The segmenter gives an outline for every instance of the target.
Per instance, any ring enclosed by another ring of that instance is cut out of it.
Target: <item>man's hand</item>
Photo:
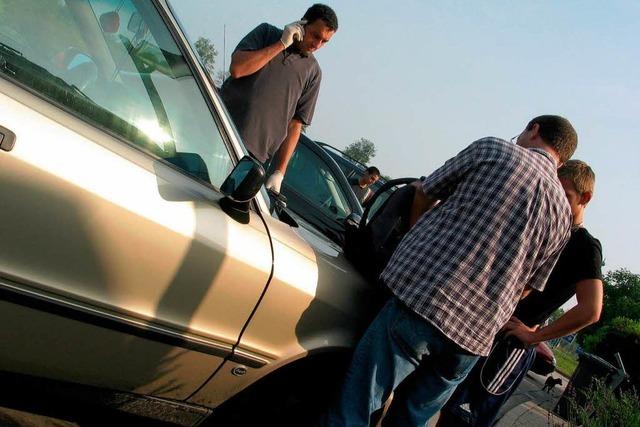
[[[308,22],[306,20],[294,21],[296,22],[291,23],[284,27],[283,33],[280,41],[283,45],[285,49],[289,47],[295,41],[301,41],[304,36],[304,30],[303,26]]]
[[[530,327],[525,324],[513,315],[500,331],[504,332],[504,337],[513,336],[519,340],[527,346],[537,344],[538,340],[535,340],[535,333],[539,327]]]
[[[279,194],[280,192],[281,185],[284,177],[283,173],[277,170],[271,175],[270,175],[266,182],[265,186],[267,190],[271,190],[274,192]]]

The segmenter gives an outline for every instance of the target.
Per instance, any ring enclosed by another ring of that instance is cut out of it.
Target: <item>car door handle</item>
[[[16,137],[14,133],[10,130],[0,125],[0,150],[7,151],[7,152],[12,150],[15,144]]]

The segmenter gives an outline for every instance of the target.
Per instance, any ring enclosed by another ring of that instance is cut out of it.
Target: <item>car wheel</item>
[[[299,426],[315,425],[339,389],[350,358],[345,355],[334,357],[323,357],[322,362],[299,362],[298,366],[282,368],[284,372],[276,373],[252,386],[230,401],[214,411],[213,417],[203,425],[233,425],[237,426],[254,425]]]

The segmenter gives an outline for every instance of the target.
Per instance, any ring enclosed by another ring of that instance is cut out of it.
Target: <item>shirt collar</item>
[[[554,168],[558,166],[557,165],[556,161],[551,154],[544,150],[539,148],[530,148],[528,149],[537,153],[541,154],[547,158],[553,164]]]

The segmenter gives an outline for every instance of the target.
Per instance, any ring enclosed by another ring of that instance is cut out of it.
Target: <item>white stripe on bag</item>
[[[499,387],[503,385],[506,379],[521,358],[524,352],[524,349],[514,349],[502,368],[496,375],[493,381],[489,384],[488,391],[495,394],[498,392]]]

